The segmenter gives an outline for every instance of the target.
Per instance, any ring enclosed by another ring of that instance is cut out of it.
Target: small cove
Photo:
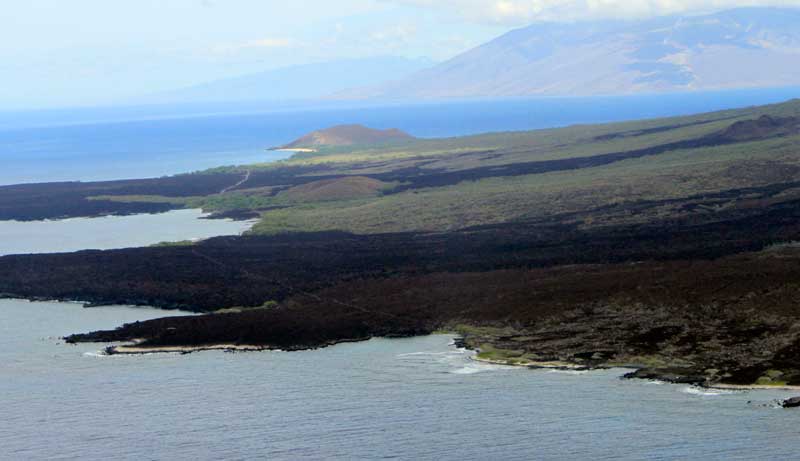
[[[188,210],[177,210],[159,214],[143,214],[127,216],[112,216],[93,218],[76,218],[59,220],[23,222],[17,221],[0,221],[0,255],[69,252],[83,250],[102,250],[146,246],[164,242],[191,241],[226,235],[238,235],[252,227],[253,221],[243,221],[204,219],[206,215],[201,210],[190,209]]]

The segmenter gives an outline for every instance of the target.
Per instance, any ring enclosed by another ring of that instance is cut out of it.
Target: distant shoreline
[[[325,344],[303,347],[280,348],[266,345],[242,344],[212,344],[191,346],[187,345],[165,346],[143,346],[139,345],[145,340],[140,339],[132,341],[128,344],[112,345],[104,348],[104,352],[108,355],[138,355],[168,353],[174,353],[187,354],[210,351],[243,352],[286,351],[293,352],[317,349],[327,347],[334,346],[338,344],[363,342],[372,339],[371,337],[365,337],[363,338],[354,338],[331,341]],[[68,338],[63,338],[69,342]]]
[[[211,351],[250,352],[257,352],[271,350],[277,350],[264,346],[225,344],[201,346],[168,346],[142,347],[135,344],[127,345],[110,346],[104,349],[105,353],[109,355],[138,355],[160,353],[176,353],[187,354],[196,352]]]

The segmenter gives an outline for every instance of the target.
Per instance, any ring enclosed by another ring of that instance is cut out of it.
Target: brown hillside
[[[345,146],[358,145],[381,144],[400,141],[406,141],[415,139],[414,137],[398,129],[376,130],[360,125],[341,125],[330,128],[313,132],[306,135],[293,142],[281,147],[285,149],[306,148],[315,148],[325,146]]]

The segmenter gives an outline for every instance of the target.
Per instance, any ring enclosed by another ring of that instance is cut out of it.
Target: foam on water
[[[422,357],[443,356],[452,355],[454,352],[447,351],[445,352],[420,352],[406,353],[397,355],[397,358],[402,359],[414,357]]]
[[[466,375],[495,371],[504,371],[520,369],[522,367],[507,366],[488,363],[475,360],[475,352],[462,348],[454,348],[448,351],[436,352],[422,351],[418,352],[406,353],[397,355],[397,359],[407,361],[415,361],[422,364],[426,363],[431,364],[443,365],[447,368],[446,372],[451,374]],[[454,345],[451,341],[450,346]]]
[[[693,395],[704,396],[715,396],[730,395],[735,394],[741,392],[741,391],[721,389],[716,389],[704,388],[696,386],[687,386],[680,388],[681,392]]]
[[[471,363],[466,364],[462,367],[448,371],[453,374],[467,375],[488,372],[499,371],[522,370],[522,367],[518,367],[499,365],[474,361]]]
[[[83,355],[85,357],[91,357],[95,358],[102,357],[109,357],[109,355],[103,351],[101,349],[100,351],[96,351],[84,352]]]

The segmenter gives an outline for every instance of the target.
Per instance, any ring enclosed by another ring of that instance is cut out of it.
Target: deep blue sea
[[[267,152],[266,148],[286,143],[308,132],[338,124],[360,123],[377,128],[400,128],[418,137],[445,137],[496,131],[524,130],[584,123],[596,123],[686,114],[783,101],[800,96],[800,88],[705,93],[587,98],[548,98],[517,100],[456,102],[357,107],[331,104],[301,107],[295,106],[256,104],[225,106],[165,106],[104,109],[63,110],[20,113],[0,113],[0,184],[52,181],[116,179],[162,176],[226,165],[270,161],[286,157],[286,153]]]

